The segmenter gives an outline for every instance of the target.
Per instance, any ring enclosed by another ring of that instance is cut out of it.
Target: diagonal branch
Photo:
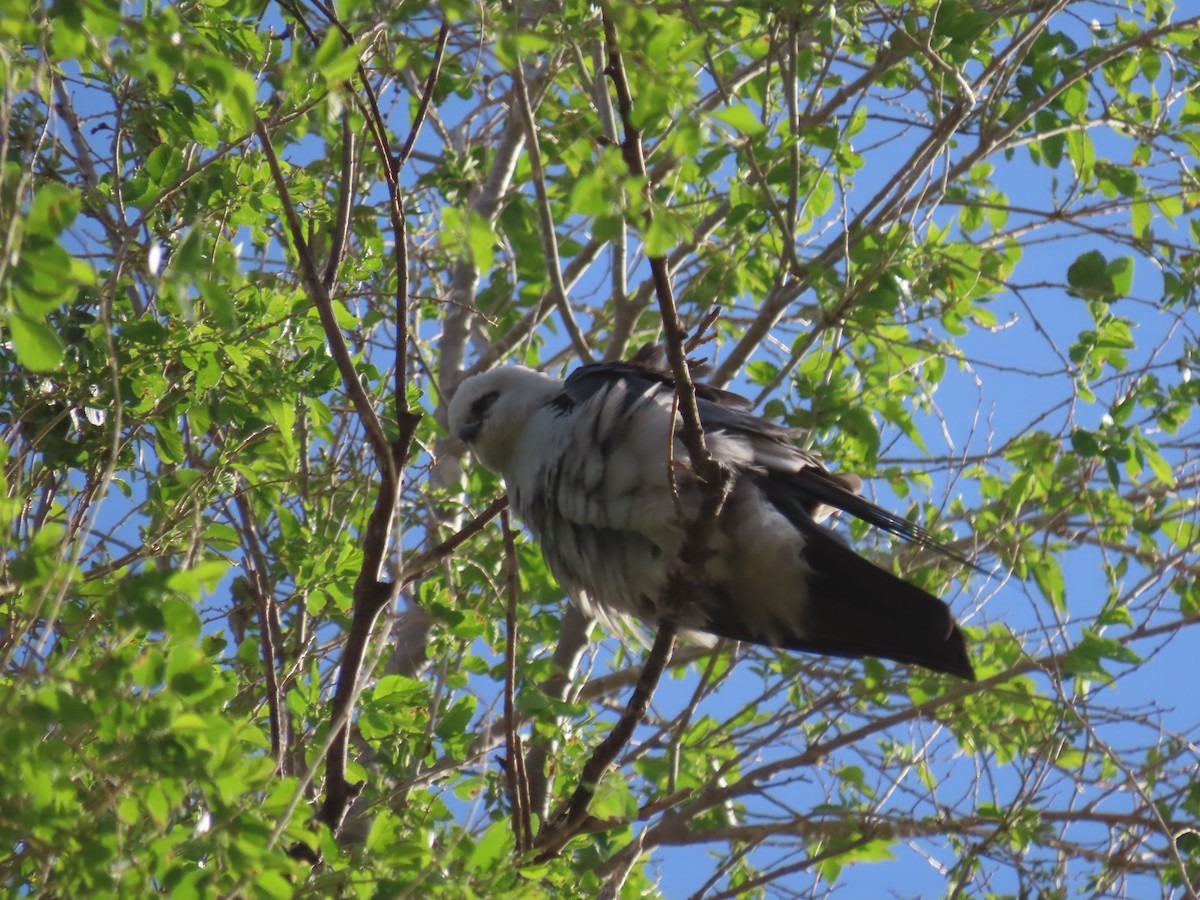
[[[662,674],[669,663],[674,646],[677,629],[675,622],[669,619],[660,624],[654,643],[640,674],[632,696],[617,723],[584,765],[579,784],[567,802],[552,818],[549,824],[539,833],[536,845],[539,851],[538,860],[545,860],[557,854],[567,842],[579,832],[588,821],[588,807],[602,778],[632,737],[634,731],[645,715]]]
[[[403,147],[393,163],[393,168],[397,173],[409,157],[427,116],[434,88],[438,79],[449,32],[449,21],[444,18],[437,37],[433,60],[413,120],[408,137]]]
[[[451,555],[464,543],[476,534],[497,515],[505,511],[509,505],[507,495],[502,495],[494,500],[489,506],[469,523],[463,526],[453,535],[430,549],[409,558],[403,568],[400,578],[401,586],[405,587],[424,576],[442,561]]]
[[[342,147],[341,171],[339,181],[339,193],[335,225],[332,233],[331,244],[322,279],[325,290],[331,291],[336,280],[338,270],[344,257],[349,237],[351,213],[356,182],[356,155],[357,141],[356,136],[350,125],[349,114],[344,112],[341,121]]]

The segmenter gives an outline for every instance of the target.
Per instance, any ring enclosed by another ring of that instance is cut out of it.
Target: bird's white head
[[[482,464],[493,471],[503,474],[510,468],[520,439],[532,415],[562,390],[562,382],[548,375],[520,366],[505,366],[468,378],[461,383],[450,404],[448,417],[450,433],[465,441]]]

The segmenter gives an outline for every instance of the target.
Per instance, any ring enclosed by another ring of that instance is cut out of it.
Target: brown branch
[[[414,436],[420,415],[407,409],[404,386],[407,339],[407,240],[396,169],[387,145],[385,125],[366,77],[363,84],[372,113],[372,134],[385,165],[389,194],[389,209],[396,240],[398,342],[395,397],[398,439],[390,443],[359,379],[332,309],[332,299],[317,271],[264,124],[257,119],[255,125],[280,196],[307,287],[316,304],[332,355],[340,368],[344,384],[367,433],[383,478],[363,538],[363,564],[354,586],[352,624],[347,636],[331,711],[334,733],[326,760],[326,794],[318,817],[336,834],[358,788],[347,783],[345,773],[349,739],[349,724],[358,695],[361,672],[376,619],[392,598],[396,587],[380,581],[401,484],[400,475]]]
[[[407,408],[406,391],[408,340],[407,298],[409,290],[407,230],[399,181],[399,171],[411,150],[427,114],[431,97],[439,75],[449,28],[448,21],[444,20],[439,33],[430,72],[407,140],[401,154],[393,155],[388,138],[388,127],[361,56],[356,64],[365,104],[358,93],[354,95],[364,116],[382,165],[388,190],[388,206],[393,235],[397,288],[395,298],[397,337],[393,400],[397,425],[402,435],[415,430],[420,415]],[[332,25],[337,29],[348,46],[354,42],[354,37],[342,22],[332,6],[318,3],[318,8]]]
[[[410,155],[426,118],[434,89],[439,76],[449,31],[449,22],[444,18],[436,40],[434,56],[408,136],[402,149],[393,162],[394,169],[398,172]]]
[[[326,758],[325,796],[318,817],[334,834],[338,832],[348,807],[361,790],[361,784],[351,785],[346,778],[349,738],[349,722],[359,693],[359,677],[376,620],[392,597],[391,585],[373,582],[361,590],[359,585],[365,581],[361,573],[355,585],[352,621],[343,650],[339,675],[331,708],[331,721],[337,728]]]
[[[83,134],[83,127],[75,110],[73,98],[66,88],[64,77],[59,71],[54,71],[51,76],[56,98],[55,109],[64,121],[75,152],[74,158],[83,184],[89,193],[96,190],[100,180],[93,164],[91,148]],[[127,230],[119,226],[112,216],[106,203],[89,204],[89,210],[104,226],[114,244],[122,243],[132,229]]]
[[[649,260],[664,329],[664,338],[673,374],[682,417],[683,441],[689,452],[692,466],[702,484],[717,484],[721,482],[720,468],[706,449],[693,385],[683,349],[686,332],[680,321],[666,257],[658,256]],[[651,192],[640,132],[633,123],[633,99],[610,7],[604,3],[602,15],[608,61],[607,72],[613,83],[617,98],[617,106],[624,132],[621,148],[627,165],[632,175],[646,180],[646,191]],[[648,207],[646,215],[647,225],[652,221],[652,210]]]
[[[489,506],[469,523],[461,528],[453,535],[430,549],[410,558],[405,565],[400,578],[402,589],[427,574],[430,570],[455,551],[462,544],[479,532],[498,514],[502,513],[508,506],[507,494],[494,499]]]
[[[713,459],[706,448],[684,346],[687,335],[680,322],[672,288],[666,257],[661,256],[650,259],[682,421],[683,439],[702,492],[700,511],[689,525],[682,549],[670,568],[660,603],[658,630],[632,696],[617,723],[585,763],[577,789],[538,837],[539,860],[554,856],[585,825],[591,801],[600,782],[644,718],[659,680],[674,652],[678,616],[692,595],[696,574],[703,570],[709,538],[729,490],[729,474]],[[631,174],[644,178],[650,191],[640,133],[633,124],[633,101],[610,8],[603,6],[602,15],[608,58],[607,73],[613,82],[624,133],[622,150]],[[646,218],[649,225],[652,214],[648,209]]]
[[[397,586],[380,580],[401,485],[399,474],[408,455],[419,418],[415,413],[401,423],[400,439],[393,445],[389,468],[383,472],[373,510],[368,520],[363,542],[363,563],[354,585],[352,624],[347,636],[331,711],[331,722],[341,722],[331,744],[327,759],[326,794],[319,817],[336,834],[348,808],[360,789],[347,783],[345,775],[349,738],[349,724],[360,687],[359,683],[369,641],[378,617],[399,591]]]
[[[507,596],[506,625],[506,654],[504,696],[504,713],[507,755],[505,768],[512,815],[512,825],[515,842],[514,853],[519,856],[532,846],[532,833],[530,813],[530,790],[524,767],[524,756],[520,738],[517,733],[514,705],[517,641],[518,565],[514,540],[507,509],[503,509],[500,514],[505,554]]]
[[[272,756],[275,761],[277,774],[284,775],[284,762],[287,752],[287,745],[283,722],[282,693],[278,676],[277,619],[274,615],[272,590],[267,577],[266,557],[263,553],[249,505],[244,494],[235,496],[235,504],[241,517],[247,544],[247,567],[259,622],[260,641],[270,727]]]
[[[540,233],[546,270],[551,286],[551,293],[577,356],[584,362],[592,362],[593,358],[580,328],[571,310],[563,279],[553,216],[545,185],[545,178],[533,109],[524,75],[522,62],[517,58],[512,74],[516,107],[526,129],[526,140],[540,223]]]
[[[363,540],[363,564],[354,587],[352,625],[347,638],[331,713],[333,721],[343,723],[333,737],[327,758],[326,795],[319,817],[335,834],[356,791],[345,781],[345,769],[348,746],[348,725],[357,696],[360,671],[375,621],[392,596],[392,586],[379,581],[400,485],[398,476],[416,428],[414,418],[395,445],[389,442],[356,371],[333,310],[331,297],[319,275],[263,120],[256,118],[255,127],[277,188],[300,263],[303,280],[318,309],[330,351],[338,365],[345,388],[365,428],[383,477]]]
[[[321,282],[329,292],[335,283],[338,270],[343,259],[349,236],[350,226],[350,214],[355,191],[356,171],[355,164],[356,136],[350,127],[348,111],[342,115],[341,123],[342,139],[342,153],[338,203],[335,225],[332,233],[330,250]]]
[[[392,155],[387,136],[387,127],[362,61],[357,65],[367,106],[367,123],[384,169],[395,248],[397,338],[394,395],[397,441],[389,442],[354,370],[344,340],[332,314],[332,303],[325,285],[318,280],[295,213],[286,195],[284,206],[309,289],[313,292],[332,352],[342,372],[344,383],[364,424],[382,474],[380,486],[363,540],[363,564],[354,586],[352,625],[347,635],[331,712],[333,734],[327,758],[326,794],[318,817],[336,834],[359,788],[349,785],[345,775],[351,719],[368,646],[377,618],[398,591],[398,586],[380,581],[401,486],[401,474],[421,416],[407,407],[406,387],[408,331],[407,298],[409,288],[407,234],[398,175],[400,160]],[[409,150],[423,119],[440,66],[447,30],[443,25],[421,112],[410,133]],[[260,121],[255,123],[281,194],[286,191],[266,130]],[[352,39],[331,7],[322,10],[349,43]]]
[[[556,855],[562,848],[587,822],[589,805],[602,778],[632,737],[634,731],[645,715],[659,680],[669,662],[674,646],[677,628],[673,620],[665,620],[660,625],[652,648],[643,667],[633,694],[617,723],[584,765],[579,784],[569,799],[551,819],[548,825],[539,833],[536,845],[539,851],[538,860],[548,859]]]
[[[364,90],[367,95],[377,126],[374,132],[387,177],[389,197],[389,211],[393,227],[397,277],[396,311],[397,345],[396,349],[395,392],[394,400],[398,425],[403,429],[410,423],[415,428],[417,415],[407,408],[406,392],[408,341],[407,299],[409,287],[406,222],[400,196],[399,171],[408,156],[424,122],[439,75],[449,30],[449,21],[444,19],[438,36],[431,68],[407,139],[399,156],[392,156],[386,140],[386,125],[381,115],[373,90],[365,76],[365,68],[360,64]]]
[[[560,634],[551,659],[551,675],[538,686],[550,700],[563,701],[569,694],[572,680],[584,651],[589,644],[588,632],[591,621],[575,603],[569,603],[560,621]],[[524,760],[530,794],[530,809],[544,821],[549,818],[549,798],[552,779],[546,764],[553,741],[535,728],[531,735],[530,748]],[[632,684],[636,677],[631,675],[628,683]]]
[[[359,376],[333,310],[333,301],[318,272],[297,213],[264,122],[256,117],[255,128],[284,210],[285,217],[301,267],[301,273],[306,289],[316,305],[329,348],[341,374],[344,388],[364,426],[376,460],[381,469],[394,479],[394,467],[388,440]]]
[[[667,257],[661,256],[649,259],[663,326],[666,349],[672,371],[682,428],[682,440],[688,452],[690,466],[700,484],[701,507],[690,526],[664,593],[664,609],[668,617],[675,617],[688,601],[693,574],[702,571],[708,556],[708,542],[729,490],[729,474],[713,459],[706,446],[684,344],[687,334],[680,320],[671,282]],[[624,134],[622,151],[631,173],[645,180],[648,196],[652,189],[646,167],[641,136],[633,121],[633,99],[610,6],[602,5],[602,15],[608,63],[607,72],[613,83]],[[646,215],[647,225],[652,221],[652,205],[648,204]]]

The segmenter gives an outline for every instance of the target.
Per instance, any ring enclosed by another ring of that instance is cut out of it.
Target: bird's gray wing
[[[581,401],[616,381],[625,380],[639,393],[658,385],[673,391],[675,386],[674,376],[665,359],[665,354],[655,345],[647,344],[628,362],[605,362],[588,364],[577,368],[566,379],[565,390],[574,400]],[[700,381],[693,381],[698,399],[731,409],[748,409],[753,405],[745,397]],[[694,378],[708,371],[708,367],[699,361],[689,358],[688,365]],[[647,354],[648,349],[655,351]]]
[[[827,472],[817,458],[792,444],[789,431],[711,395],[698,398],[709,450],[735,477],[686,609],[672,611],[684,630],[790,649],[850,657],[876,655],[973,678],[962,635],[943,601],[860,557],[817,523],[822,506],[835,506],[909,538],[920,539],[925,532],[857,496],[858,480]],[[652,623],[661,617],[660,601],[672,561],[698,508],[699,487],[687,470],[669,374],[623,363],[584,366],[567,379],[560,399],[545,409],[546,423],[527,429],[530,443],[518,457],[531,470],[518,476],[526,506],[551,568],[577,600],[609,617],[631,615]]]
[[[725,444],[738,452],[717,458],[724,463],[774,474],[787,474],[791,477],[771,480],[774,490],[787,491],[786,503],[797,504],[818,522],[828,514],[827,508],[838,509],[877,528],[978,570],[972,559],[938,539],[922,527],[875,504],[858,494],[862,482],[856,476],[830,473],[816,456],[800,448],[793,443],[794,431],[746,411],[747,401],[735,394],[701,383],[697,384],[697,406],[705,435],[723,434],[735,440]],[[575,402],[582,402],[624,380],[627,385],[627,403],[653,389],[674,391],[674,379],[669,369],[660,364],[641,365],[635,356],[633,361],[588,364],[577,369],[567,378],[563,391]]]

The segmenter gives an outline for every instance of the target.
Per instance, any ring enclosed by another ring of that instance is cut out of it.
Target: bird
[[[582,364],[564,380],[520,365],[504,365],[464,379],[448,406],[448,429],[465,443],[480,464],[503,477],[513,511],[539,544],[549,569],[573,603],[614,628],[631,618],[655,626],[665,618],[664,589],[703,496],[683,440],[674,379],[663,352],[644,349],[630,361]],[[945,602],[859,555],[822,522],[836,509],[970,565],[970,561],[919,527],[862,497],[859,477],[829,471],[816,455],[797,446],[789,429],[752,413],[743,397],[696,380],[697,405],[707,450],[729,476],[729,494],[711,529],[702,570],[691,574],[687,603],[671,612],[682,637],[709,644],[720,638],[786,650],[844,658],[878,657],[975,680],[963,633]]]

